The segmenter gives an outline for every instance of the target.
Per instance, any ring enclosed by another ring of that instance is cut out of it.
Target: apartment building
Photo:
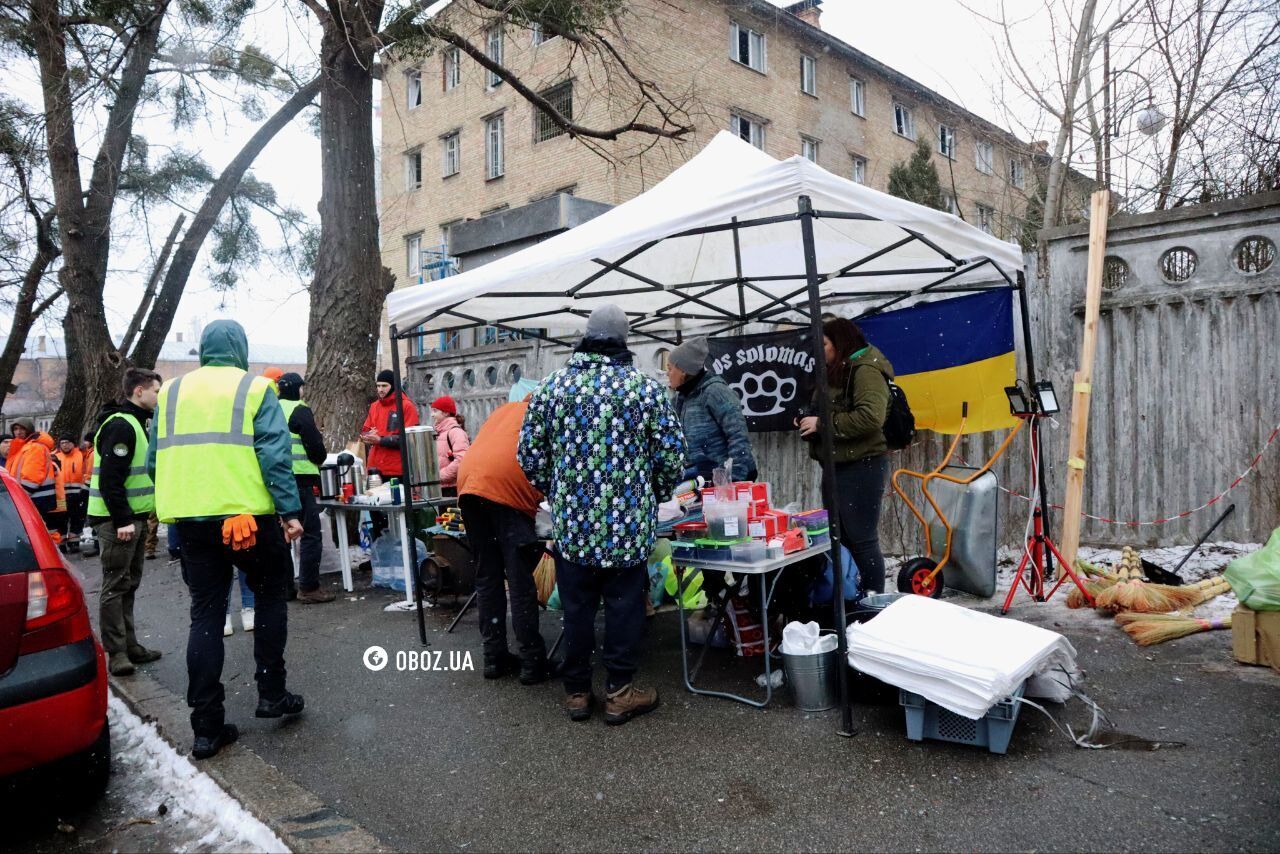
[[[615,206],[644,191],[688,159],[721,130],[729,130],[776,158],[806,156],[832,172],[886,191],[891,167],[913,155],[917,139],[928,140],[952,212],[998,236],[1015,240],[1021,232],[1029,192],[1035,191],[1033,147],[821,29],[821,0],[806,0],[784,9],[764,0],[633,0],[622,13],[623,48],[627,63],[685,104],[696,131],[684,140],[657,143],[632,136],[604,146],[605,158],[569,136],[504,82],[455,49],[411,61],[389,57],[382,84],[382,246],[384,263],[396,274],[398,285],[419,280],[424,249],[448,245],[450,229],[459,223],[517,208],[560,192]],[[463,0],[442,11],[488,52],[577,123],[600,128],[617,124],[630,104],[618,103],[610,81],[574,52],[572,44],[533,28],[491,27]]]

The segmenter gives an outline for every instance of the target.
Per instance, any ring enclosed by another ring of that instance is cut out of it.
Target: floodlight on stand
[[[1047,380],[1041,380],[1034,385],[1037,407],[1041,415],[1052,415],[1058,413],[1060,409],[1053,384]]]
[[[1004,391],[1009,401],[1011,414],[1018,417],[1022,417],[1032,414],[1032,404],[1027,397],[1021,386],[1017,385],[1005,387]]]

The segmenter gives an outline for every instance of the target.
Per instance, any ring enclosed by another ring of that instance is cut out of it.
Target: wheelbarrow
[[[966,565],[970,555],[956,553],[953,547],[956,540],[957,528],[937,496],[931,490],[932,486],[939,483],[954,485],[962,490],[967,489],[989,473],[996,461],[1002,456],[1026,423],[1026,419],[1020,419],[988,461],[978,469],[965,469],[966,475],[960,476],[956,469],[948,470],[964,431],[968,407],[964,402],[960,425],[950,446],[940,463],[930,472],[920,472],[904,469],[895,470],[891,479],[892,487],[921,525],[924,535],[925,555],[909,558],[898,571],[898,591],[940,598],[944,587],[944,570],[951,570],[954,575],[972,579],[982,573],[979,567]],[[936,543],[932,524],[899,483],[902,476],[920,480],[920,489],[943,532],[941,545]],[[994,590],[964,589],[985,596],[993,595]],[[994,539],[991,548],[994,567]]]

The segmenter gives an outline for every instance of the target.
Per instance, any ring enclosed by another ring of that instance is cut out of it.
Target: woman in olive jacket
[[[887,444],[882,430],[889,403],[888,381],[895,377],[890,363],[877,348],[869,344],[859,327],[847,318],[833,318],[824,324],[824,341],[832,417],[835,477],[839,503],[840,539],[851,553],[860,573],[860,596],[883,592],[885,567],[878,536],[878,524],[888,475]],[[810,442],[810,458],[820,460],[819,417],[809,416],[797,420],[801,436]]]

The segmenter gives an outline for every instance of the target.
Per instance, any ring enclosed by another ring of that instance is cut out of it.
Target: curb
[[[270,829],[294,852],[388,852],[393,851],[357,823],[335,812],[310,791],[300,786],[238,742],[223,750],[214,759],[197,762],[196,766]],[[140,718],[155,725],[159,733],[180,755],[189,756],[189,726],[184,703],[168,689],[146,674],[139,672],[126,678],[108,677],[112,690]]]

